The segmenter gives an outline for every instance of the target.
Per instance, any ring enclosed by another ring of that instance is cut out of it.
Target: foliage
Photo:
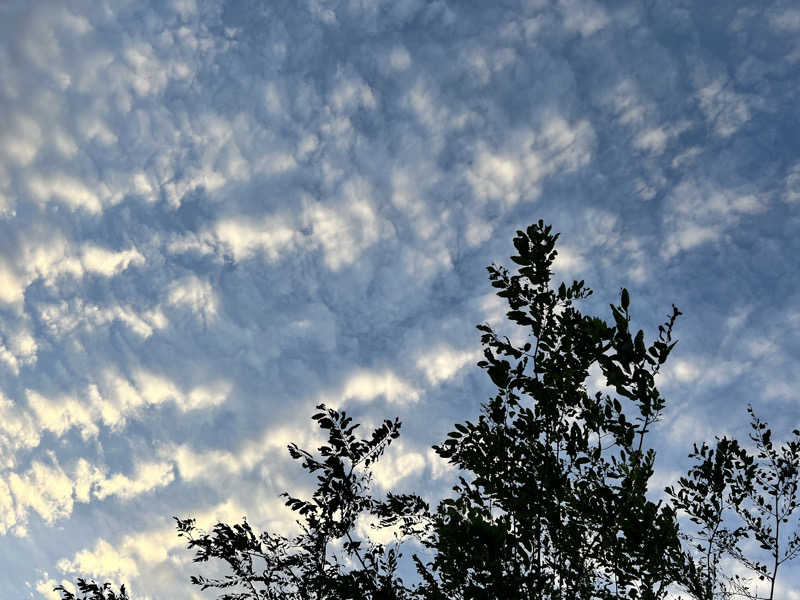
[[[261,599],[295,599],[299,600],[348,599],[399,600],[410,596],[410,591],[397,573],[400,554],[395,543],[387,547],[359,537],[357,532],[360,516],[372,515],[382,528],[398,525],[402,531],[412,530],[419,514],[428,511],[425,503],[416,496],[389,495],[385,500],[376,500],[370,493],[371,475],[370,466],[381,457],[386,448],[399,434],[399,420],[386,420],[366,439],[357,439],[354,432],[360,426],[344,413],[319,405],[313,420],[328,433],[328,443],[319,448],[317,457],[291,443],[289,453],[308,473],[316,473],[318,486],[311,499],[304,500],[285,493],[286,503],[299,517],[300,535],[288,537],[271,533],[255,534],[246,520],[233,526],[219,522],[210,533],[197,532],[193,519],[176,519],[179,535],[188,539],[188,547],[196,549],[194,562],[205,562],[212,558],[222,559],[233,573],[219,580],[194,575],[190,581],[204,589],[215,588],[226,590],[220,600]]]
[[[661,420],[666,404],[655,384],[655,377],[675,346],[673,329],[680,312],[674,307],[649,346],[642,331],[631,330],[630,294],[623,288],[607,322],[578,308],[593,292],[580,281],[550,285],[558,235],[541,221],[514,236],[516,273],[495,265],[488,267],[490,282],[509,306],[507,317],[517,330],[510,339],[486,324],[479,325],[484,352],[479,364],[496,387],[496,393],[482,405],[478,421],[459,423],[434,450],[461,471],[451,496],[440,501],[434,513],[417,495],[388,493],[382,500],[371,495],[372,467],[399,433],[399,420],[386,420],[364,440],[354,435],[358,427],[348,415],[320,404],[312,418],[328,437],[315,455],[290,443],[289,452],[305,471],[316,475],[317,489],[308,500],[283,493],[287,505],[297,516],[299,534],[255,533],[245,518],[238,524],[217,523],[209,533],[197,529],[194,520],[176,518],[178,533],[195,552],[194,562],[222,561],[231,573],[222,577],[191,576],[192,584],[221,591],[220,600],[413,600],[612,600],[663,600],[676,586],[694,600],[773,599],[779,567],[800,555],[800,528],[791,522],[800,511],[800,431],[787,443],[776,447],[767,426],[750,409],[753,450],[728,437],[692,449],[695,463],[674,488],[667,488],[668,503],[648,500],[648,486],[654,472],[655,452],[648,444],[650,429]],[[118,597],[108,587],[77,580],[84,598],[77,599],[59,585],[63,600],[128,600],[123,586]],[[427,551],[412,557],[419,579],[410,585],[400,575],[402,539],[415,541]],[[363,527],[365,519],[396,532],[393,544],[374,543]],[[727,570],[732,560],[753,574],[749,578]],[[603,386],[595,392],[589,386],[591,373],[599,373]],[[681,532],[677,514],[685,515],[692,526]]]
[[[120,585],[119,592],[114,592],[112,588],[112,584],[107,582],[101,585],[92,580],[90,582],[82,578],[78,578],[76,585],[78,592],[83,595],[78,597],[61,585],[55,587],[54,590],[60,592],[62,600],[129,600],[126,590],[124,585]]]
[[[666,488],[675,507],[683,511],[694,526],[693,531],[684,534],[690,549],[683,585],[692,598],[699,600],[725,599],[737,597],[774,599],[778,568],[800,555],[800,525],[797,514],[800,510],[800,430],[793,430],[793,439],[777,447],[773,441],[771,429],[748,407],[751,420],[750,440],[755,446],[754,451],[743,447],[737,440],[718,437],[714,448],[704,443],[689,455],[696,460],[685,477],[680,478],[676,487]],[[750,577],[721,571],[720,564],[726,558],[735,561],[750,573]],[[766,592],[759,591],[760,582],[765,582]],[[794,527],[787,527],[794,520]]]
[[[511,276],[504,267],[489,266],[490,281],[509,305],[508,318],[527,331],[527,339],[516,344],[498,334],[487,324],[480,325],[485,358],[479,363],[497,387],[497,394],[483,405],[479,421],[460,424],[435,451],[467,474],[454,489],[456,497],[442,501],[435,516],[435,536],[429,547],[436,553],[430,564],[441,598],[587,598],[664,598],[667,586],[676,578],[681,554],[674,514],[669,508],[646,499],[647,483],[653,473],[654,452],[644,446],[648,430],[660,419],[665,403],[654,384],[654,377],[674,346],[672,329],[679,312],[675,307],[656,341],[646,347],[643,332],[630,332],[629,293],[622,289],[620,304],[611,306],[614,324],[580,313],[576,304],[593,293],[581,281],[553,288],[550,284],[557,235],[540,221],[515,237],[517,273]],[[595,365],[615,394],[588,391],[586,381]]]

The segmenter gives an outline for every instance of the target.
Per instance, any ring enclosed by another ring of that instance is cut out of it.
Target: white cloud
[[[7,159],[25,167],[32,162],[36,155],[42,142],[42,132],[40,127],[32,117],[23,114],[19,114],[4,127],[5,131],[0,134],[0,154],[4,155]]]
[[[563,245],[558,248],[558,252],[553,263],[553,268],[566,280],[565,275],[573,275],[580,272],[580,270],[585,268],[586,264],[585,260],[582,255],[578,253],[575,249]]]
[[[373,92],[369,86],[359,78],[353,78],[349,79],[342,79],[333,91],[330,97],[330,104],[336,111],[340,112],[344,111],[351,112],[359,108],[372,109],[376,108],[376,101]]]
[[[106,579],[114,581],[130,581],[139,574],[138,566],[135,560],[124,552],[120,552],[105,540],[101,538],[96,544],[93,550],[81,550],[70,560],[64,559],[58,562],[58,568],[63,572],[71,572],[78,573],[84,576],[101,580]]]
[[[74,427],[80,430],[83,438],[95,437],[100,432],[95,421],[96,415],[91,406],[73,397],[67,396],[51,400],[32,390],[26,390],[26,399],[40,429],[52,432],[57,436],[61,436],[67,431]]]
[[[690,385],[695,389],[716,387],[732,381],[748,368],[749,360],[729,360],[725,359],[711,360],[699,355],[683,358],[676,358],[669,361],[663,366],[659,374],[659,387],[666,387],[676,384]]]
[[[217,312],[217,300],[216,295],[210,283],[192,275],[190,275],[170,284],[168,291],[168,304],[176,306],[184,306],[207,321],[214,318]]]
[[[112,496],[122,500],[127,500],[170,484],[174,479],[173,467],[171,463],[136,461],[132,477],[119,473],[107,475],[107,467],[90,464],[86,459],[79,459],[70,469],[65,471],[50,452],[50,465],[35,459],[27,470],[21,473],[13,472],[2,473],[0,477],[0,506],[4,508],[4,518],[0,522],[0,536],[10,531],[19,536],[27,535],[25,528],[31,512],[35,512],[48,524],[69,517],[72,513],[75,502],[87,503],[94,499],[101,500]]]
[[[419,392],[411,385],[387,369],[383,372],[367,371],[357,372],[349,377],[344,385],[340,395],[343,401],[353,400],[361,402],[369,402],[383,396],[389,403],[399,403],[403,404],[416,403],[419,399]]]
[[[140,312],[128,305],[102,306],[96,304],[86,303],[80,297],[67,301],[63,300],[57,303],[40,303],[37,307],[40,320],[53,336],[64,337],[76,334],[79,329],[88,332],[93,332],[96,328],[117,322],[123,323],[134,333],[145,339],[150,337],[156,331],[165,329],[168,323],[167,319],[160,307]]]
[[[90,243],[85,243],[79,248],[57,232],[49,232],[45,235],[24,237],[18,243],[18,252],[13,263],[0,257],[0,301],[18,305],[22,302],[26,290],[32,283],[41,278],[49,287],[56,287],[61,277],[81,278],[87,274],[110,278],[120,274],[130,267],[141,266],[145,263],[145,257],[135,248],[115,251]]]
[[[9,265],[7,261],[0,257],[0,301],[9,304],[21,302],[26,285],[14,268]]]
[[[570,124],[561,117],[548,118],[539,132],[527,131],[515,133],[502,149],[492,150],[484,143],[478,143],[473,164],[465,175],[476,197],[482,201],[494,201],[510,208],[522,199],[529,201],[535,200],[540,192],[539,186],[542,179],[557,172],[561,173],[575,171],[589,163],[595,136],[591,125],[585,120]]]
[[[678,359],[680,360],[675,360],[670,369],[675,380],[681,383],[690,383],[698,378],[701,374],[701,370],[696,363]]]
[[[680,448],[686,448],[693,443],[701,443],[705,441],[713,439],[714,435],[724,434],[724,432],[720,432],[718,427],[712,428],[710,423],[704,421],[685,404],[676,405],[665,417],[667,425],[669,439]]]
[[[785,190],[783,196],[784,201],[791,204],[796,204],[800,203],[800,163],[796,163],[789,171],[785,179]]]
[[[38,446],[40,439],[40,428],[31,414],[21,408],[0,392],[0,468],[13,468],[16,463],[16,453],[22,450]]]
[[[766,207],[764,202],[752,194],[741,194],[731,190],[712,188],[691,180],[684,180],[673,191],[668,202],[664,220],[668,233],[666,246],[663,251],[664,256],[669,258],[681,251],[688,250],[704,243],[718,240],[727,229],[738,223],[741,217],[762,212]]]
[[[465,367],[476,362],[480,355],[478,351],[459,351],[449,347],[443,346],[427,352],[418,358],[416,363],[418,368],[422,370],[429,382],[433,385],[437,385],[452,378]]]
[[[310,447],[321,440],[316,431],[309,431],[295,427],[281,426],[283,427],[270,427],[259,436],[245,441],[236,448],[231,450],[217,448],[206,450],[197,450],[186,444],[165,444],[159,451],[159,456],[174,463],[182,479],[186,481],[204,480],[209,482],[218,481],[221,475],[239,475],[253,470],[268,460],[274,464],[276,452],[283,459],[287,446],[291,443],[295,443],[302,447]]]
[[[109,496],[115,496],[123,500],[128,499],[170,484],[174,479],[173,465],[166,462],[137,463],[134,477],[129,477],[120,473],[115,474],[110,477],[98,482],[98,487],[95,493],[96,497],[101,500]]]
[[[769,16],[770,25],[777,31],[790,33],[800,31],[800,9],[793,8],[780,11],[770,11]]]
[[[35,589],[41,596],[45,600],[61,600],[62,597],[59,592],[54,591],[54,587],[60,584],[55,579],[49,578],[47,572],[45,572],[40,580],[36,582]],[[75,594],[77,591],[71,583],[65,580],[60,583]]]
[[[614,115],[619,124],[631,130],[633,136],[632,146],[653,156],[660,156],[678,135],[690,127],[691,122],[687,120],[668,122],[663,122],[660,114],[659,107],[649,100],[646,92],[641,89],[639,85],[630,79],[624,79],[603,97],[603,102]],[[692,155],[688,154],[682,158],[677,158],[672,162],[675,167],[690,159]],[[653,174],[648,179],[654,179]]]
[[[477,47],[463,53],[459,58],[465,64],[464,70],[468,72],[471,79],[478,81],[483,85],[487,85],[494,74],[505,69],[516,62],[518,58],[514,50],[510,48],[502,48],[494,50],[483,47]]]
[[[395,485],[404,478],[416,474],[420,474],[424,469],[427,463],[425,456],[421,453],[405,449],[405,445],[401,442],[396,442],[392,447],[372,468],[374,481],[385,490],[394,490]]]
[[[104,186],[98,186],[99,189],[92,189],[79,179],[63,173],[58,173],[51,175],[33,175],[28,182],[28,189],[33,197],[43,203],[53,201],[60,202],[72,209],[81,209],[94,214],[101,212],[103,205],[103,201],[108,199],[110,195]]]
[[[13,497],[10,489],[6,481],[0,478],[0,534],[4,534],[9,530],[16,525],[17,521]]]
[[[98,381],[90,384],[81,392],[49,398],[39,391],[26,389],[27,408],[14,402],[0,394],[0,447],[4,461],[0,465],[10,469],[16,464],[16,454],[23,450],[38,447],[45,432],[49,432],[60,438],[74,428],[78,430],[84,440],[97,437],[101,424],[115,431],[121,430],[130,418],[134,418],[143,406],[174,402],[182,412],[211,409],[225,402],[232,388],[232,384],[225,380],[216,380],[184,390],[169,378],[143,369],[137,369],[130,380],[110,370],[102,374]]]
[[[303,221],[311,230],[311,239],[322,249],[326,266],[331,270],[336,271],[355,262],[367,249],[378,241],[385,233],[387,226],[376,212],[371,198],[373,190],[363,178],[354,178],[345,182],[341,190],[341,204],[333,205],[323,202],[308,201],[303,214]]]
[[[106,388],[111,392],[105,401],[113,401],[123,414],[125,409],[146,405],[157,405],[169,401],[175,402],[178,407],[184,412],[192,410],[205,409],[220,405],[225,401],[232,387],[230,382],[223,380],[218,380],[207,384],[195,386],[186,392],[169,378],[140,368],[134,373],[132,381],[120,377],[111,372],[107,373],[104,383]]]
[[[601,5],[591,0],[559,0],[559,7],[562,12],[565,30],[578,32],[581,36],[586,37],[602,29],[608,24],[609,20]]]
[[[432,479],[437,480],[446,477],[450,478],[454,476],[456,470],[455,466],[439,456],[433,449],[429,448],[426,452],[426,456],[430,469],[430,475]]]
[[[750,104],[746,96],[732,90],[733,82],[729,80],[717,79],[698,90],[700,106],[717,135],[721,137],[729,137],[734,133],[751,118]]]
[[[618,119],[620,124],[632,126],[641,125],[645,119],[646,107],[640,97],[640,93],[636,84],[628,78],[616,86],[611,95],[606,101],[610,104]]]
[[[278,217],[270,217],[259,220],[240,218],[231,218],[220,220],[214,227],[212,237],[207,236],[184,238],[173,243],[170,250],[177,251],[184,249],[210,250],[216,243],[220,243],[229,250],[235,259],[244,260],[262,254],[271,262],[276,262],[285,251],[289,250],[297,243],[298,237],[296,232],[285,220]]]
[[[419,77],[413,88],[406,94],[404,102],[417,119],[427,130],[428,138],[425,143],[431,145],[431,151],[436,155],[443,151],[445,136],[449,132],[457,132],[464,128],[468,120],[468,113],[450,106],[443,100],[435,82],[428,81],[425,77]]]
[[[634,141],[634,147],[648,151],[654,154],[662,154],[668,142],[668,134],[661,128],[657,127],[649,129],[638,134]]]
[[[132,265],[139,266],[143,265],[145,261],[144,257],[134,248],[117,252],[111,251],[104,248],[88,244],[85,244],[82,249],[81,261],[85,270],[90,273],[94,273],[102,275],[106,277],[110,277],[123,271]]]
[[[188,563],[192,554],[186,547],[185,539],[178,537],[173,523],[124,536],[113,544],[100,536],[92,547],[80,550],[70,558],[61,559],[56,566],[64,575],[90,577],[100,581],[128,582],[128,588],[134,588],[137,577],[151,577],[153,573],[165,567]],[[236,523],[249,511],[232,498],[209,508],[184,508],[181,512],[192,515],[199,529],[207,530],[218,522]],[[258,522],[268,514],[272,515],[270,530],[293,529],[289,521],[292,517],[277,498],[259,511],[250,511],[249,522],[258,528]],[[37,590],[52,582],[45,572],[37,584]],[[274,519],[278,516],[288,522],[281,524]],[[178,580],[171,580],[171,584],[178,584]]]
[[[398,71],[404,71],[411,65],[411,58],[405,47],[401,46],[395,46],[389,55],[389,64],[392,69]]]
[[[46,523],[51,524],[56,520],[70,515],[73,509],[74,501],[74,487],[72,479],[65,473],[57,463],[47,465],[38,461],[34,461],[29,469],[21,475],[15,472],[8,474],[8,486],[14,498],[16,508],[14,525],[20,526],[26,523],[29,511],[35,511]]]

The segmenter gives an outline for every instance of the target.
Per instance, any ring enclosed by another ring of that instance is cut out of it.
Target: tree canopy
[[[555,284],[551,279],[558,235],[541,221],[514,236],[513,270],[495,264],[488,267],[490,283],[508,305],[507,318],[517,331],[510,339],[485,323],[478,325],[484,354],[479,364],[496,388],[475,421],[459,422],[433,450],[459,473],[450,494],[432,508],[417,494],[390,492],[378,498],[372,492],[372,468],[400,432],[400,421],[388,419],[363,438],[357,435],[358,426],[346,412],[320,404],[312,418],[328,437],[315,454],[290,443],[289,453],[302,469],[316,476],[317,489],[309,499],[283,494],[287,506],[297,515],[298,534],[256,533],[246,519],[237,524],[217,523],[209,532],[199,530],[191,518],[175,518],[178,531],[199,564],[219,560],[229,568],[225,577],[191,576],[191,584],[220,593],[220,600],[271,599],[309,600],[346,599],[399,600],[413,599],[660,600],[676,592],[686,599],[774,598],[779,568],[800,555],[800,530],[797,525],[800,477],[800,430],[784,445],[773,441],[770,428],[752,411],[749,444],[725,437],[695,445],[689,457],[695,461],[687,474],[655,501],[650,487],[657,457],[648,435],[663,418],[666,402],[656,386],[656,376],[677,344],[672,335],[680,312],[674,305],[652,341],[631,328],[631,297],[623,288],[607,320],[580,311],[592,291],[581,281]],[[116,596],[110,586],[77,580],[84,600],[127,600],[124,585]],[[363,516],[396,533],[393,543],[377,543],[357,527]],[[600,371],[604,385],[592,391],[590,371]],[[74,594],[59,586],[63,600],[75,600]],[[725,570],[732,560],[746,572]]]

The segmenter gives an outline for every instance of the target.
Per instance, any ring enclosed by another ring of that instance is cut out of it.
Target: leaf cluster
[[[103,584],[98,584],[93,580],[87,580],[83,578],[77,578],[76,587],[80,596],[77,596],[72,592],[66,589],[63,585],[58,585],[53,590],[61,593],[62,600],[129,600],[126,590],[125,585],[121,585],[118,592],[113,591],[112,584],[107,582]]]
[[[485,324],[479,325],[485,358],[479,363],[497,387],[497,394],[484,404],[479,420],[457,424],[435,451],[471,477],[462,477],[454,490],[454,497],[440,502],[434,523],[436,535],[429,545],[436,553],[430,565],[444,598],[663,598],[679,561],[680,547],[673,511],[646,499],[647,483],[653,472],[655,454],[643,445],[650,427],[659,420],[665,405],[653,379],[674,346],[671,329],[680,313],[676,308],[659,330],[659,338],[646,347],[643,333],[630,331],[629,292],[622,290],[619,304],[610,306],[614,324],[581,313],[577,305],[593,293],[581,280],[551,288],[550,281],[557,237],[542,221],[514,237],[516,274],[495,265],[488,267],[490,281],[509,305],[508,319],[529,331],[526,341],[517,345]],[[596,364],[613,393],[590,393],[586,385],[590,370]]]

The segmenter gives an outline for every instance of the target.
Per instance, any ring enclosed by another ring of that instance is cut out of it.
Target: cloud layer
[[[484,281],[485,265],[508,259],[513,232],[543,217],[562,233],[557,277],[584,279],[597,291],[591,307],[601,313],[623,284],[630,289],[639,326],[659,323],[673,301],[683,310],[675,361],[661,381],[671,406],[658,433],[660,474],[680,473],[690,442],[725,431],[743,434],[748,401],[775,423],[800,423],[796,262],[800,176],[796,98],[800,52],[798,11],[787,2],[617,3],[572,0],[493,3],[321,0],[274,2],[217,0],[4,3],[0,10],[0,512],[0,586],[14,597],[47,598],[53,585],[78,573],[126,580],[139,598],[187,597],[187,554],[172,531],[169,516],[195,514],[234,520],[245,514],[260,527],[291,524],[276,494],[307,487],[283,450],[288,441],[316,443],[309,417],[318,401],[345,407],[366,424],[400,415],[404,434],[376,475],[377,485],[439,493],[448,487],[450,474],[429,451],[455,421],[475,414],[491,388],[474,366],[480,350],[474,324],[503,322],[503,308]]]

